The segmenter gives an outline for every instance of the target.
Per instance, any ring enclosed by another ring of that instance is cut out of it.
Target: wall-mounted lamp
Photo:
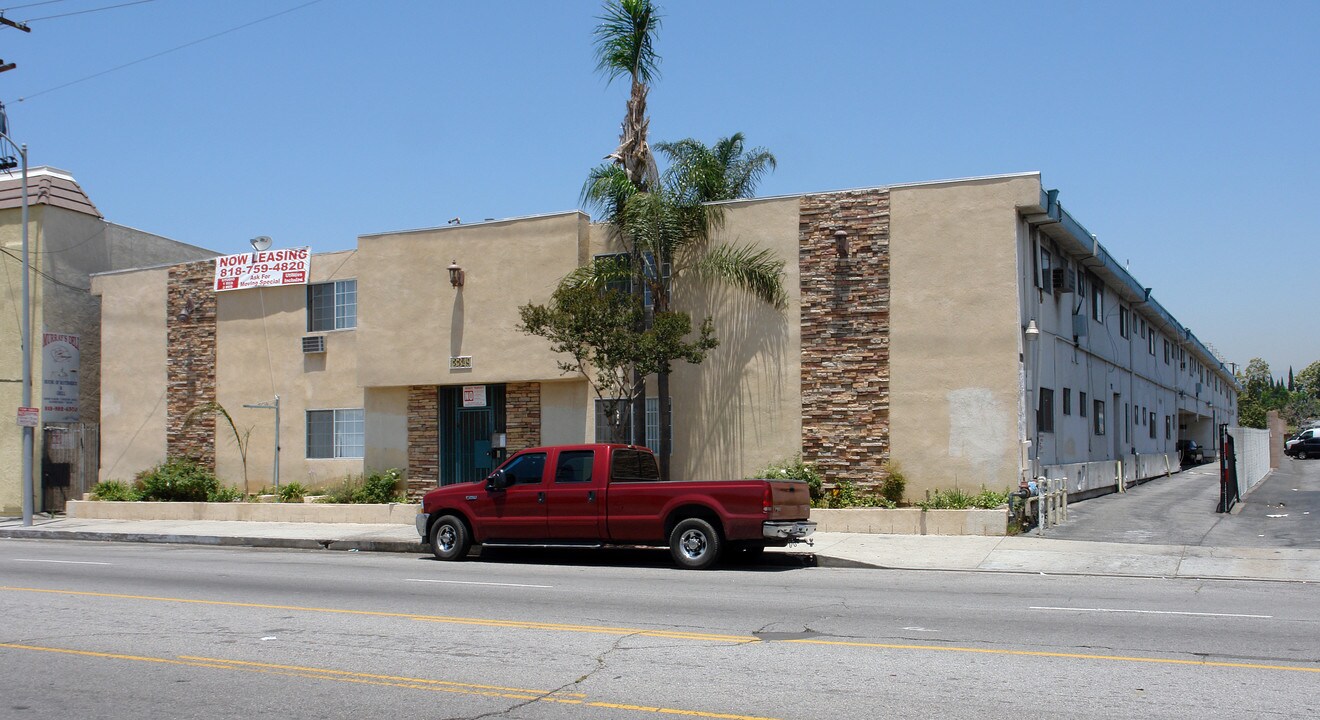
[[[1024,331],[1027,341],[1034,341],[1039,339],[1040,331],[1034,319],[1031,319]]]
[[[180,311],[177,318],[180,322],[187,321],[190,317],[195,308],[194,300],[190,297],[189,297]]]
[[[842,230],[838,230],[833,233],[835,241],[837,254],[839,258],[849,258],[849,244],[847,231]]]
[[[465,274],[462,268],[457,264],[455,260],[447,267],[452,288],[458,288],[464,285]]]

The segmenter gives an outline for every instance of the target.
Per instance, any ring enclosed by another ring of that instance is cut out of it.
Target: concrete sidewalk
[[[839,533],[817,533],[812,544],[771,551],[812,559],[820,566],[928,570],[1002,572],[1149,577],[1225,579],[1320,582],[1320,550],[1285,548],[1234,548],[1076,541],[1026,536],[998,537],[883,535]],[[0,538],[58,539],[92,541],[179,543],[206,545],[423,553],[429,552],[412,527],[404,525],[203,521],[139,521],[58,519],[39,517],[26,529],[18,519],[0,519]]]

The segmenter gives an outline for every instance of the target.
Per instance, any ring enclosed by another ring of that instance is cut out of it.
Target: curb
[[[429,553],[427,545],[417,542],[381,540],[352,540],[289,538],[215,536],[72,531],[4,529],[0,531],[0,538],[13,539],[45,539],[102,542],[128,542],[166,544],[189,544],[206,546],[243,547],[263,547],[288,549],[415,553]]]

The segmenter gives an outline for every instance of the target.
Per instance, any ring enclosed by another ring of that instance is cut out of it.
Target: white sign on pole
[[[486,407],[487,403],[486,390],[486,385],[471,385],[462,387],[463,401],[463,407]]]
[[[45,332],[43,336],[43,351],[42,374],[43,378],[42,409],[46,422],[76,422],[80,421],[79,408],[79,366],[80,362],[79,335]]]
[[[35,407],[19,407],[17,413],[17,424],[21,427],[30,427],[34,428],[39,425],[40,409]]]
[[[253,252],[216,257],[214,291],[222,291],[263,287],[274,287],[290,285],[304,285],[308,283],[310,271],[310,247]]]

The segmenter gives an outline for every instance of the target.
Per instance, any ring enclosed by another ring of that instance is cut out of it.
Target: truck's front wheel
[[[438,560],[460,560],[466,557],[471,547],[471,541],[467,528],[462,519],[452,515],[446,515],[437,519],[432,526],[430,534],[430,542],[433,554]]]
[[[708,521],[698,518],[688,518],[676,524],[669,537],[669,545],[672,557],[680,567],[688,569],[704,569],[713,565],[719,558],[723,545],[723,541],[718,532]]]

